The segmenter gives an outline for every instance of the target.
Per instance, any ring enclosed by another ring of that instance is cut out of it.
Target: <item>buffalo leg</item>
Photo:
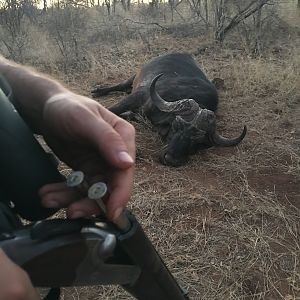
[[[128,121],[138,122],[142,122],[144,120],[142,116],[138,113],[133,112],[130,111],[120,114],[120,117]]]
[[[111,92],[119,91],[124,92],[130,93],[132,89],[133,79],[134,81],[135,76],[134,76],[129,79],[125,81],[115,85],[110,86],[108,85],[96,85],[91,91],[93,97],[97,97],[109,94]]]
[[[143,105],[146,100],[145,93],[142,91],[137,91],[133,93],[124,98],[118,103],[110,107],[109,110],[119,116],[127,112],[137,112]]]

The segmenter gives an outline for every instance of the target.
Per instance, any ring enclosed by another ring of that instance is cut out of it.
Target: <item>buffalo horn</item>
[[[238,144],[242,141],[245,136],[247,131],[247,127],[245,125],[243,131],[239,137],[231,139],[223,137],[217,133],[215,132],[211,133],[209,136],[210,142],[215,146],[234,146]]]
[[[160,95],[156,92],[155,85],[157,81],[163,74],[162,73],[158,75],[152,80],[150,87],[150,96],[153,102],[159,110],[163,111],[164,112],[173,112],[178,108],[178,104],[181,100],[176,101],[174,102],[170,102],[166,101],[160,97]]]

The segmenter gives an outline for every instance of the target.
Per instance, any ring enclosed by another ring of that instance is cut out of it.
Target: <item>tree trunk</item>
[[[113,0],[113,12],[115,16],[116,10],[116,4],[117,0]]]
[[[169,3],[171,11],[171,22],[175,21],[174,20],[174,0],[169,0]]]
[[[47,8],[47,0],[43,0],[43,11],[46,12]]]
[[[127,10],[126,0],[121,0],[121,2],[122,6],[125,11]]]
[[[204,4],[205,16],[205,21],[206,27],[208,30],[208,1],[206,0],[204,0]]]
[[[252,15],[259,10],[266,4],[272,1],[273,0],[254,0],[244,9],[239,12],[238,14],[233,17],[229,23],[225,26],[225,16],[223,13],[221,21],[219,15],[217,21],[218,22],[217,27],[215,34],[215,37],[218,42],[223,42],[224,39],[226,34],[234,28],[242,21]],[[221,0],[222,3],[223,0]]]
[[[256,55],[260,55],[261,53],[262,48],[261,41],[262,43],[261,38],[262,26],[261,17],[262,13],[262,8],[258,10],[255,17],[255,39],[254,52]]]
[[[220,2],[215,4],[216,5],[215,10],[215,29],[216,27],[215,36],[216,40],[222,42],[224,39],[225,34],[224,29],[225,25],[225,5],[224,0],[220,0]]]
[[[111,13],[111,5],[110,0],[105,0],[105,3],[107,10],[109,16]]]

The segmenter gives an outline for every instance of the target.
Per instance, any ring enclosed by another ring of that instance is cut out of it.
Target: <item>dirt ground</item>
[[[194,155],[186,165],[175,169],[158,163],[158,154],[163,144],[146,119],[135,124],[137,135],[137,162],[133,196],[129,207],[140,221],[149,237],[180,284],[188,290],[191,299],[246,299],[285,300],[300,299],[300,236],[300,106],[299,55],[290,55],[283,59],[254,59],[230,52],[209,44],[207,50],[194,56],[209,78],[219,77],[225,80],[225,89],[219,90],[220,104],[217,116],[218,131],[224,136],[233,137],[240,133],[245,124],[249,128],[246,137],[238,147],[226,148],[212,148]],[[117,54],[108,51],[94,71],[70,82],[73,89],[89,95],[90,88],[97,83],[116,83],[129,77],[139,65],[158,54],[174,51],[185,51],[195,54],[203,41],[195,39],[182,41],[168,36],[164,36],[154,41],[153,52],[142,55],[137,45],[131,52],[126,50],[133,45],[128,44]],[[63,289],[62,299],[133,299],[119,287],[98,287],[70,288]],[[117,93],[97,99],[107,107],[121,99],[124,95]]]

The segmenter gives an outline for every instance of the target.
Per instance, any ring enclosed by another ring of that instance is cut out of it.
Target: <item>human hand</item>
[[[109,194],[106,204],[108,218],[112,220],[117,218],[129,200],[133,182],[135,150],[135,130],[131,124],[115,115],[95,101],[86,97],[71,93],[63,93],[51,97],[45,104],[43,112],[43,123],[42,131],[45,140],[57,156],[74,170],[81,170],[90,178],[107,182]],[[99,212],[98,207],[94,201],[87,198],[81,198],[78,202],[79,194],[69,189],[62,183],[43,186],[39,192],[45,207],[67,207],[67,215],[72,218],[88,216]]]
[[[6,255],[0,247],[0,300],[6,300],[10,299],[19,300],[36,300],[41,299],[32,284],[26,272],[10,260]]]

